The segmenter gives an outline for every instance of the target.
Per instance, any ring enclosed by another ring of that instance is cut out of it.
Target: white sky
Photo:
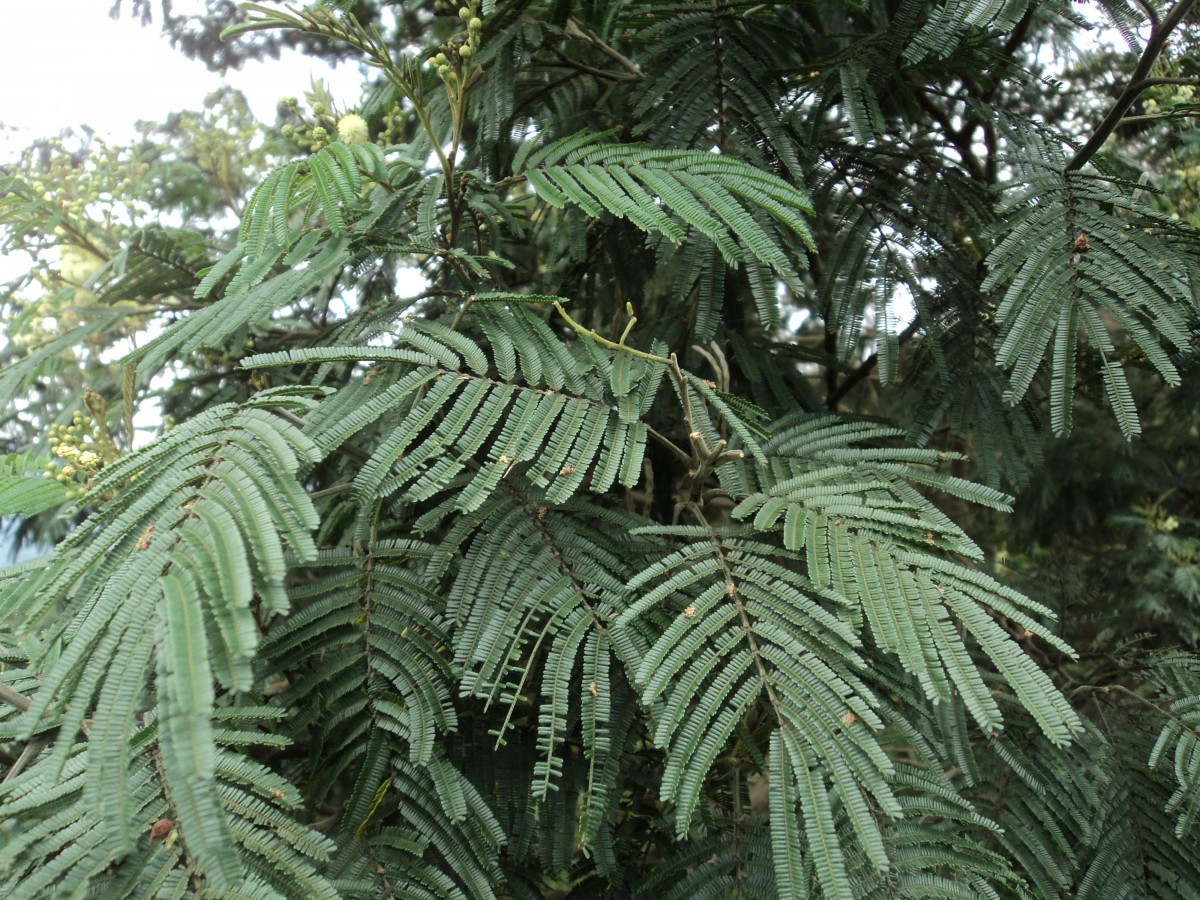
[[[156,2],[154,23],[145,27],[129,15],[130,3],[126,0],[120,20],[107,16],[113,0],[11,0],[3,4],[5,39],[0,68],[0,160],[8,159],[35,138],[52,135],[67,127],[87,124],[107,139],[124,142],[137,136],[133,125],[138,119],[160,121],[173,111],[201,108],[204,97],[225,82],[243,91],[259,120],[273,122],[276,102],[282,96],[302,97],[313,75],[326,79],[340,108],[353,107],[359,102],[362,76],[356,66],[343,64],[336,69],[296,52],[286,53],[278,60],[246,63],[240,71],[229,70],[225,79],[170,47],[160,32]]]

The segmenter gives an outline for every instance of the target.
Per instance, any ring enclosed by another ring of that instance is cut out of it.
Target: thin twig
[[[1073,691],[1071,697],[1084,692],[1093,692],[1103,695],[1112,692],[1117,692],[1136,700],[1155,710],[1166,718],[1186,726],[1181,717],[1124,686],[1114,684],[1112,685],[1083,685]]]
[[[15,779],[42,750],[49,743],[49,739],[44,735],[39,735],[26,744],[17,760],[6,773],[3,779],[0,779],[0,784],[6,783]]]
[[[874,352],[854,371],[844,379],[832,393],[827,397],[826,406],[830,409],[834,409],[837,405],[854,387],[865,379],[874,369],[878,362],[878,353]],[[920,317],[918,314],[898,337],[898,344],[902,346],[906,342],[920,329]]]
[[[19,711],[24,712],[30,707],[31,703],[30,699],[12,688],[6,684],[0,682],[0,699],[17,708]]]
[[[1123,117],[1118,126],[1123,127],[1130,124],[1159,121],[1166,122],[1183,119],[1200,117],[1200,110],[1192,109],[1181,109],[1158,113]]]
[[[589,74],[601,79],[615,81],[637,81],[641,79],[628,73],[617,73],[594,67],[571,58],[556,47],[549,46],[550,50],[559,58],[558,62],[538,57],[531,57],[531,63],[547,68],[568,68],[585,74]]]
[[[630,74],[641,80],[644,76],[637,64],[607,44],[594,33],[580,25],[574,18],[567,20],[566,30],[568,34],[585,39],[603,53],[615,61]]]
[[[41,734],[36,736],[26,744],[21,753],[15,760],[0,783],[6,783],[16,778],[40,753],[49,743],[50,739],[47,734]],[[22,694],[4,683],[0,683],[0,698],[23,713],[32,706],[32,701],[26,695]],[[85,738],[89,736],[90,728],[86,721],[80,730]]]
[[[1150,23],[1152,32],[1159,27],[1159,20],[1157,12],[1148,0],[1135,0],[1145,12]]]
[[[314,500],[342,494],[353,490],[354,484],[343,484],[311,492],[308,494],[309,500]]]
[[[676,365],[671,359],[644,352],[631,347],[621,342],[615,342],[603,337],[593,330],[587,328],[570,317],[570,316],[557,300],[553,305],[560,315],[574,331],[610,349],[627,353],[635,357],[669,366]]]

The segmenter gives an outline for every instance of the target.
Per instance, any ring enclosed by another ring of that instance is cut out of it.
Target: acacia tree
[[[1037,51],[1084,25],[1069,5],[911,0],[865,8],[826,3],[408,3],[386,36],[333,4],[301,10],[248,4],[228,40],[264,31],[358,55],[379,72],[360,110],[339,115],[323,96],[281,105],[288,122],[242,182],[234,146],[197,127],[133,155],[83,158],[50,148],[3,173],[7,246],[61,251],[41,297],[9,293],[19,326],[0,385],[11,404],[0,511],[33,515],[32,534],[66,533],[50,553],[1,573],[4,896],[299,896],[1179,897],[1200,893],[1196,840],[1200,659],[1164,630],[1135,659],[1117,656],[1076,605],[1038,603],[1000,578],[967,532],[1007,533],[979,510],[1007,511],[1008,489],[1064,487],[1072,463],[1055,462],[1076,422],[1131,437],[1161,425],[1160,389],[1194,379],[1196,230],[1162,208],[1120,154],[1099,152],[1147,89],[1192,77],[1167,44],[1192,2],[1102,6],[1136,47],[1111,106],[1063,105]],[[37,180],[52,166],[127,174],[106,189],[172,215],[98,218],[94,200],[56,194]],[[155,399],[172,427],[135,450],[135,424]],[[1149,536],[1182,538],[1161,503],[1145,513]],[[427,285],[412,297],[396,290],[399,270],[418,266]],[[237,213],[237,233],[222,232],[220,209]],[[1184,563],[1158,544],[1157,566]]]

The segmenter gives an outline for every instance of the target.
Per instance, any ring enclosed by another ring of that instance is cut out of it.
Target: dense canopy
[[[229,89],[115,147],[84,132],[38,143],[0,171],[0,247],[29,270],[0,293],[8,337],[0,353],[0,514],[18,561],[0,572],[0,894],[6,897],[839,898],[1200,897],[1200,454],[1197,53],[1191,0],[818,2],[497,0],[276,4],[210,2],[194,13],[136,0],[124,7],[215,68],[291,48],[366,64],[362,103],[343,109],[318,85],[261,124]]]

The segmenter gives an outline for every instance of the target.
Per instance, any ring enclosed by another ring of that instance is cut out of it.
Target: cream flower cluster
[[[367,123],[360,115],[352,113],[341,116],[337,124],[338,136],[345,145],[363,145],[370,141],[369,129]]]
[[[98,473],[105,462],[95,443],[90,446],[86,442],[93,437],[93,419],[80,412],[76,412],[70,426],[56,425],[51,427],[48,440],[51,452],[67,464],[60,466],[54,461],[47,463],[42,477],[70,486],[65,497],[72,499],[83,496],[86,491],[88,479]]]

